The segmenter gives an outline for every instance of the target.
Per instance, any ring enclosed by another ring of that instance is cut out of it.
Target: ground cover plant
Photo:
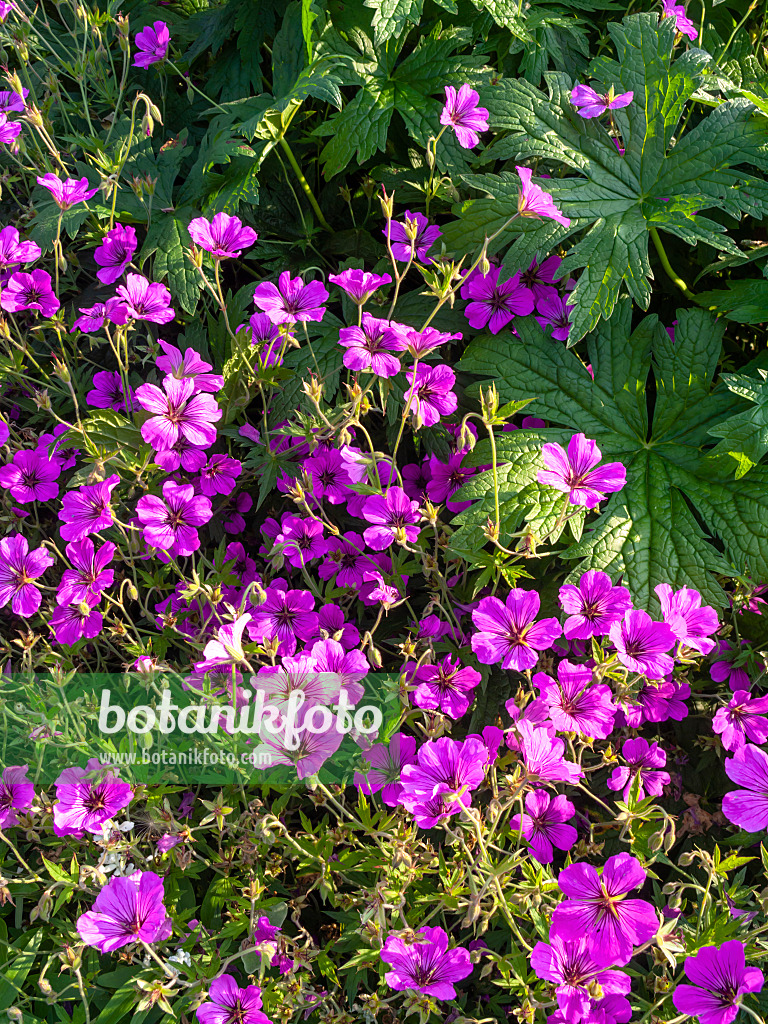
[[[744,0],[628,7],[606,0],[323,0],[138,3],[0,1],[0,641],[0,1009],[11,1021],[88,1024],[356,1022],[610,1024],[766,1019],[768,946],[768,463],[768,247],[768,29],[761,5]]]

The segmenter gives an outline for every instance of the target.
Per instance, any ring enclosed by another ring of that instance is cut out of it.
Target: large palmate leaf
[[[705,52],[691,48],[672,60],[675,33],[671,18],[658,22],[657,14],[638,14],[609,27],[619,59],[600,57],[591,64],[598,91],[634,92],[633,103],[614,114],[626,150],[623,156],[599,121],[582,119],[568,100],[573,83],[565,73],[547,73],[548,96],[524,80],[504,80],[482,94],[493,128],[505,133],[486,150],[487,159],[542,160],[577,171],[578,176],[552,177],[541,182],[571,221],[570,229],[545,221],[516,222],[496,241],[498,250],[523,231],[504,259],[504,271],[514,274],[533,253],[545,253],[569,236],[579,236],[561,265],[564,274],[580,271],[571,300],[574,305],[571,344],[586,334],[603,317],[609,317],[623,286],[640,306],[646,309],[650,300],[648,238],[650,228],[668,232],[695,246],[700,240],[734,256],[739,252],[720,224],[701,213],[714,207],[738,219],[745,212],[762,216],[768,202],[768,183],[740,168],[747,163],[765,170],[768,165],[768,125],[747,99],[726,100],[678,141],[673,139],[688,99],[696,92],[710,58]],[[517,209],[518,183],[514,174],[464,176],[467,183],[493,197],[467,202],[443,236],[447,246],[464,250],[468,242],[479,243]]]
[[[520,339],[480,335],[467,349],[459,368],[494,381],[503,402],[536,395],[529,412],[596,440],[606,461],[621,461],[627,468],[627,486],[604,504],[598,519],[587,522],[581,540],[563,551],[563,558],[577,560],[576,574],[593,567],[624,576],[639,605],[654,604],[653,586],[661,582],[696,587],[710,603],[723,604],[725,595],[712,573],[729,576],[746,573],[759,580],[768,576],[768,467],[758,464],[738,483],[733,477],[733,462],[708,455],[717,429],[734,411],[734,398],[724,386],[711,387],[721,347],[722,327],[703,310],[679,310],[674,343],[654,316],[649,316],[631,333],[631,302],[621,299],[612,317],[588,338],[588,357],[594,372],[594,381],[578,356],[553,343],[528,321],[517,321]],[[553,510],[546,507],[557,498],[535,481],[543,432],[520,431],[498,435],[498,460],[505,462],[502,491],[502,544],[531,512],[536,523],[533,533],[541,536],[551,528]],[[479,497],[478,503],[458,516],[466,549],[467,530],[475,530],[474,541],[482,543],[482,529],[493,505],[492,473],[478,474],[460,493],[461,498]],[[472,456],[475,465],[489,464],[489,448],[486,441],[478,445]],[[652,413],[646,392],[650,369],[655,380]]]
[[[740,374],[724,375],[722,379],[729,389],[751,403],[748,409],[732,416],[710,429],[710,434],[722,439],[712,452],[713,458],[724,454],[735,461],[735,477],[740,479],[759,462],[768,451],[768,370],[758,370],[759,379]]]

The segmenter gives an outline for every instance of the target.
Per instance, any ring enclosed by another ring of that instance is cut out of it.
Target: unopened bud
[[[64,383],[69,383],[71,378],[67,365],[57,356],[53,356],[54,374]]]
[[[391,221],[394,215],[394,193],[388,197],[385,190],[382,185],[380,200],[383,214],[387,221]]]
[[[383,661],[380,652],[375,646],[371,645],[368,651],[368,660],[374,669],[380,669],[383,665]]]
[[[141,125],[143,134],[147,137],[151,137],[153,135],[154,127],[154,122],[151,116],[147,112],[142,119]]]

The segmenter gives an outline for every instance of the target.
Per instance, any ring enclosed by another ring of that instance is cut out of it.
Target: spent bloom
[[[192,220],[188,226],[189,233],[194,242],[218,260],[239,256],[242,251],[253,246],[258,237],[257,232],[249,227],[243,225],[239,218],[219,211],[210,222],[202,217]]]
[[[554,849],[568,850],[576,843],[578,836],[576,829],[567,823],[575,814],[575,806],[563,795],[551,796],[545,789],[535,789],[528,792],[525,797],[525,813],[515,815],[509,825],[515,831],[520,830],[523,837],[528,841],[532,854],[540,863],[551,864],[554,858]]]
[[[136,50],[133,66],[146,68],[155,63],[161,62],[166,58],[170,42],[170,32],[166,23],[158,20],[154,22],[152,26],[148,26],[137,33],[134,39]]]
[[[479,143],[479,133],[489,130],[488,109],[479,106],[479,94],[466,83],[458,91],[452,86],[445,86],[445,104],[440,116],[440,124],[453,128],[459,143],[463,148],[472,149]]]
[[[108,821],[121,809],[128,806],[132,799],[133,793],[131,786],[99,762],[98,758],[89,758],[86,768],[72,767],[64,769],[55,782],[57,803],[53,806],[54,832],[56,836],[83,836],[85,832],[100,834],[102,824]]]
[[[379,275],[354,268],[350,268],[338,274],[330,274],[327,280],[343,289],[356,305],[363,305],[377,289],[386,284],[392,283],[390,274]]]
[[[143,384],[136,391],[135,396],[142,408],[154,414],[141,427],[142,438],[157,451],[170,450],[182,435],[192,446],[203,447],[212,445],[216,438],[216,429],[214,425],[221,417],[222,413],[213,397],[206,393],[195,394],[195,384],[193,379],[187,378],[178,379],[169,375],[163,381],[163,390],[152,384]]]
[[[386,983],[396,991],[414,990],[437,999],[453,999],[457,994],[453,983],[463,979],[473,972],[469,951],[461,947],[448,948],[448,934],[441,927],[423,927],[417,930],[418,940],[409,944],[401,938],[393,935],[388,936],[379,956],[392,968],[385,976]]]
[[[171,304],[171,294],[166,286],[158,283],[150,283],[144,276],[137,274],[127,274],[126,285],[120,285],[117,290],[117,295],[124,303],[128,316],[137,320],[144,320],[159,324],[165,324],[173,320],[175,314]]]
[[[78,180],[68,178],[62,181],[58,176],[52,173],[47,173],[46,175],[37,177],[36,181],[51,193],[56,203],[63,212],[76,205],[90,199],[98,192],[98,187],[89,188],[88,178],[84,177]]]
[[[367,498],[363,507],[362,515],[364,519],[373,525],[366,529],[363,534],[366,545],[378,551],[385,549],[394,543],[415,542],[419,534],[419,528],[415,525],[420,520],[419,503],[410,499],[400,487],[391,487],[386,495],[372,495]]]
[[[325,304],[330,295],[321,281],[312,281],[305,285],[301,277],[291,278],[289,271],[284,271],[279,277],[277,286],[271,282],[263,282],[256,287],[253,297],[256,306],[268,315],[273,324],[279,324],[322,320],[325,313]]]
[[[30,310],[42,313],[46,317],[52,316],[60,307],[60,302],[53,290],[51,276],[45,271],[36,269],[29,272],[15,272],[0,294],[0,307],[10,312],[19,312]]]
[[[607,783],[608,788],[614,791],[623,790],[623,800],[627,800],[635,778],[640,777],[638,799],[642,800],[647,795],[658,796],[662,795],[663,787],[671,782],[669,772],[662,770],[666,764],[666,753],[656,742],[650,743],[641,737],[624,741],[622,749],[622,757],[627,765],[615,767]]]
[[[261,989],[255,984],[240,988],[234,978],[228,975],[221,975],[213,980],[208,991],[208,1001],[197,1008],[196,1014],[199,1024],[270,1024],[269,1020],[262,1011]]]
[[[552,219],[566,227],[570,226],[571,221],[558,210],[550,194],[546,192],[539,186],[532,182],[532,171],[528,168],[517,166],[516,169],[521,181],[521,186],[518,199],[518,213],[524,217],[540,217]]]
[[[538,659],[539,652],[548,648],[562,633],[562,627],[556,618],[549,618],[535,622],[540,606],[540,599],[536,592],[512,588],[505,603],[495,597],[484,597],[472,613],[472,621],[477,630],[471,637],[471,647],[482,664],[494,664],[501,661],[503,669],[512,669],[523,671],[534,667]]]
[[[768,739],[768,718],[765,717],[768,712],[768,697],[752,698],[748,690],[736,690],[727,705],[716,712],[713,721],[713,730],[721,736],[723,745],[727,751],[736,751],[749,742],[759,745],[765,744]]]
[[[642,610],[633,609],[625,613],[623,619],[614,623],[609,630],[609,639],[617,650],[619,661],[632,671],[646,675],[651,679],[661,679],[671,673],[674,666],[674,660],[667,653],[675,643],[675,636],[668,624],[652,620],[649,614]]]
[[[404,222],[391,221],[382,231],[386,238],[389,229],[389,238],[393,255],[398,261],[406,262],[414,258],[421,263],[429,263],[428,251],[442,234],[436,225],[430,225],[426,216],[419,212],[413,213],[406,209]]]
[[[4,769],[0,778],[0,830],[18,824],[18,812],[28,811],[32,804],[34,797],[34,786],[26,777],[30,766],[9,766]]]
[[[768,755],[759,747],[752,744],[746,744],[735,752],[734,757],[725,761],[725,771],[731,781],[744,788],[724,794],[722,810],[728,820],[749,832],[764,832],[768,827]]]
[[[465,310],[465,314],[472,328],[480,330],[487,326],[492,334],[497,334],[516,316],[525,316],[534,311],[534,300],[531,291],[522,284],[519,273],[503,282],[499,282],[500,268],[491,266],[487,275],[473,275],[467,284],[467,295],[470,301]]]
[[[595,441],[586,439],[584,433],[577,433],[571,438],[566,452],[559,443],[548,443],[542,446],[542,459],[546,468],[538,472],[538,482],[555,488],[568,494],[569,503],[592,509],[605,499],[606,494],[621,490],[626,482],[626,469],[621,463],[610,463],[598,468],[602,455]]]
[[[10,602],[12,610],[16,615],[27,618],[36,613],[41,603],[41,594],[34,581],[44,574],[46,570],[54,564],[54,558],[42,546],[30,551],[27,539],[19,534],[3,537],[0,541],[0,609]]]
[[[163,879],[153,872],[136,871],[131,875],[113,878],[99,893],[94,903],[93,910],[82,914],[77,921],[77,929],[81,939],[87,945],[96,947],[103,953],[111,952],[126,945],[139,941],[149,943],[165,940],[171,935],[172,920],[167,916],[163,902],[164,893]]]
[[[627,853],[621,853],[607,859],[601,875],[594,866],[580,862],[565,868],[558,877],[558,885],[566,897],[553,911],[550,935],[567,940],[577,940],[586,936],[589,951],[598,962],[609,964],[625,964],[632,958],[633,948],[654,938],[659,926],[653,905],[638,899],[625,899],[628,893],[644,884],[647,875],[640,862]]]
[[[99,281],[105,284],[113,284],[120,278],[133,257],[137,244],[135,229],[129,225],[125,226],[118,224],[105,235],[100,244],[94,252],[94,259],[100,268],[96,275]]]
[[[620,94],[614,94],[613,85],[609,88],[608,93],[604,95],[599,94],[589,86],[578,84],[571,90],[570,101],[573,106],[577,108],[580,116],[586,119],[598,117],[607,111],[625,107],[633,101],[633,91]]]
[[[684,964],[685,976],[691,984],[677,983],[673,993],[673,1001],[675,1008],[685,1015],[698,1018],[701,1024],[730,1024],[738,1015],[743,994],[761,992],[765,979],[758,967],[746,967],[744,944],[735,938],[718,946],[701,947],[694,956],[687,957]]]
[[[570,640],[578,639],[585,640],[595,636],[605,635],[613,624],[622,618],[632,605],[631,595],[625,587],[613,585],[611,579],[606,573],[596,570],[589,570],[581,576],[578,585],[565,584],[559,590],[559,601],[567,616],[563,629],[565,637]]]

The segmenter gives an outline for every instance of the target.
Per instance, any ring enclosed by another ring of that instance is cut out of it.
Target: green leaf
[[[730,417],[709,430],[709,434],[722,439],[711,453],[713,458],[724,455],[736,460],[735,478],[740,479],[759,462],[768,451],[768,377],[768,371],[758,370],[760,380],[741,375],[723,375],[722,380],[730,390],[753,404],[748,410]]]
[[[44,935],[44,930],[39,928],[33,931],[24,933],[7,951],[8,961],[0,975],[0,1011],[7,1010],[16,1000],[20,996],[24,995],[24,983],[33,966]]]
[[[764,324],[768,319],[768,280],[763,278],[728,281],[726,290],[714,290],[698,293],[696,297],[697,302],[711,310],[724,315],[728,319],[739,323],[754,324]]]
[[[158,213],[152,220],[140,257],[141,263],[154,252],[153,279],[157,281],[166,281],[173,297],[187,313],[192,314],[196,311],[202,278],[188,257],[191,241],[187,228],[195,213],[192,208],[184,207],[175,211]]]
[[[422,14],[424,0],[364,0],[364,6],[374,9],[372,24],[374,31],[374,46],[379,46],[394,36],[399,36],[408,24],[415,25],[419,23]]]
[[[672,21],[647,12],[608,26],[617,52],[616,60],[601,55],[590,67],[599,91],[634,92],[633,103],[613,114],[625,148],[623,157],[598,119],[582,119],[570,103],[571,78],[559,72],[546,73],[548,96],[523,79],[506,79],[481,92],[492,125],[500,134],[484,153],[484,160],[547,161],[576,170],[578,176],[548,178],[540,182],[571,222],[570,228],[555,227],[551,221],[515,221],[496,241],[497,252],[513,240],[503,259],[505,277],[525,268],[532,255],[546,253],[571,235],[581,234],[569,250],[560,268],[564,276],[579,271],[577,285],[571,296],[574,308],[570,341],[572,345],[611,313],[623,288],[643,308],[649,307],[651,267],[648,250],[648,231],[652,226],[694,245],[702,242],[735,256],[741,254],[719,223],[701,214],[712,207],[739,219],[744,212],[762,217],[768,205],[768,183],[742,169],[747,163],[764,170],[768,167],[768,126],[746,99],[727,100],[674,143],[674,136],[687,102],[698,89],[709,57],[701,50],[688,50],[673,60],[675,32]],[[518,187],[517,176],[504,171],[499,175],[464,176],[466,184],[492,195],[493,200],[472,200],[456,210],[458,220],[446,227],[443,239],[447,247],[464,251],[500,227],[516,210]]]
[[[83,428],[88,439],[97,446],[113,450],[137,452],[143,444],[140,431],[126,416],[111,409],[93,411],[83,422]],[[71,431],[64,437],[64,446],[82,447],[82,435],[77,431]]]
[[[502,402],[535,395],[530,412],[597,441],[605,462],[621,461],[628,471],[625,488],[607,500],[597,519],[587,522],[581,540],[562,551],[563,558],[577,562],[571,578],[590,568],[623,575],[639,607],[656,608],[654,587],[660,583],[696,588],[709,604],[722,605],[726,598],[713,574],[762,578],[768,574],[768,468],[759,465],[737,484],[710,455],[711,437],[733,410],[733,399],[723,387],[711,388],[721,346],[722,327],[701,309],[678,310],[674,344],[654,316],[648,316],[630,333],[631,303],[623,298],[610,319],[588,338],[588,358],[594,372],[593,381],[578,357],[551,342],[528,320],[516,320],[519,340],[483,335],[472,341],[458,367],[495,383]],[[546,507],[545,489],[535,486],[537,436],[550,432],[521,431],[498,437],[499,462],[509,461],[509,468],[499,468],[503,544],[533,508],[528,524],[545,533],[553,512]],[[471,508],[455,518],[477,530],[494,499],[488,471],[471,479],[456,499],[480,498],[480,513]],[[488,447],[481,441],[471,455],[473,464],[489,463]],[[649,417],[648,375],[652,368],[655,383],[653,417]],[[526,439],[517,435],[531,435],[526,457],[519,454]]]

